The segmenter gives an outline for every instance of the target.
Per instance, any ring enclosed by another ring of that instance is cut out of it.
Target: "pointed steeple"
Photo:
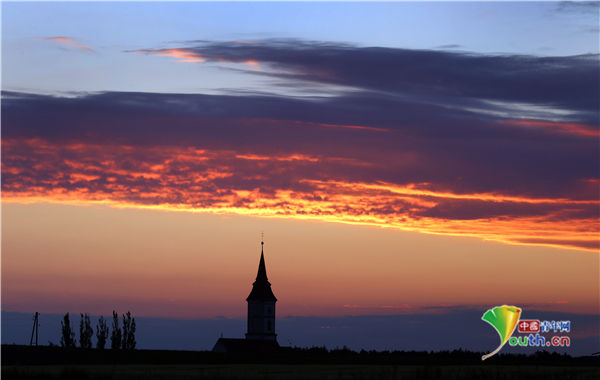
[[[273,293],[271,289],[271,285],[268,280],[266,270],[264,255],[264,241],[261,241],[261,255],[257,275],[251,292],[246,301],[251,300],[273,301],[277,300]]]
[[[257,274],[256,281],[268,281],[266,272],[266,268],[264,258],[264,251],[263,253],[264,242],[261,242],[261,254],[258,271]]]

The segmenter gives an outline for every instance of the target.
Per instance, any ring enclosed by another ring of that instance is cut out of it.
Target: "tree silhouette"
[[[80,314],[81,318],[80,323],[80,332],[79,339],[81,348],[92,348],[92,341],[93,331],[90,320],[89,316],[86,312],[86,314]]]
[[[135,349],[136,345],[135,335],[136,329],[136,325],[135,318],[132,318],[131,326],[128,344],[130,349],[133,350]]]
[[[119,325],[119,321],[118,314],[113,309],[113,322],[112,326],[111,343],[111,349],[116,350],[120,349],[121,343],[121,329]]]
[[[108,330],[109,330],[105,320],[104,320],[103,316],[101,316],[98,321],[98,323],[96,329],[96,333],[97,341],[96,348],[100,349],[104,349],[105,347],[108,336]]]
[[[124,313],[123,315],[123,321],[121,347],[124,350],[128,349],[127,348],[127,339],[129,335],[129,321],[126,317]]]
[[[60,343],[62,347],[70,348],[75,346],[75,334],[72,329],[70,324],[69,313],[66,313],[61,324],[61,338]]]
[[[135,319],[131,317],[131,312],[129,311],[123,315],[123,327],[122,342],[121,346],[123,350],[131,350],[135,349],[136,344],[135,339],[135,329],[136,331]]]

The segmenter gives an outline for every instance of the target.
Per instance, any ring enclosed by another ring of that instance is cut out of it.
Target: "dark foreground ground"
[[[290,349],[280,352],[228,355],[209,352],[142,350],[127,352],[72,349],[68,350],[55,347],[35,347],[3,345],[1,350],[2,368],[2,380],[11,379],[147,379],[151,380],[168,379],[370,379],[507,379],[542,379],[546,380],[561,379],[600,379],[600,357],[572,358],[564,355],[541,353],[528,356],[520,355],[499,355],[482,363],[479,353],[460,351],[431,353],[423,352],[354,352],[349,350],[301,349]]]
[[[60,365],[48,366],[2,366],[2,379],[147,379],[151,380],[168,379],[318,379],[474,379],[549,379],[583,379],[596,380],[600,378],[599,368],[580,367],[485,365],[458,366],[448,365],[433,365],[418,366],[404,365],[344,365],[336,364],[328,365],[242,364],[216,365],[103,365],[69,366]]]

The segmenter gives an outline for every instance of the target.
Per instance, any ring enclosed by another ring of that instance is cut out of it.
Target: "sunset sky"
[[[130,310],[137,316],[179,318],[246,317],[245,300],[255,276],[264,232],[267,272],[278,300],[277,316],[318,316],[440,314],[459,308],[487,308],[505,303],[538,310],[599,315],[600,219],[599,111],[600,97],[598,3],[377,3],[2,3],[2,311],[109,314],[113,309]]]

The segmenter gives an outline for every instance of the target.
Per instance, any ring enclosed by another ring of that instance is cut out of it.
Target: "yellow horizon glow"
[[[116,307],[130,307],[137,315],[192,318],[218,316],[241,317],[245,315],[245,299],[256,274],[260,249],[260,231],[266,231],[265,254],[269,279],[278,298],[278,315],[366,315],[444,312],[445,308],[511,303],[546,310],[595,314],[598,307],[598,255],[586,252],[531,246],[513,246],[469,238],[434,235],[337,223],[201,213],[182,213],[134,208],[116,208],[105,205],[72,206],[47,203],[2,203],[2,282],[3,310],[22,311],[64,312],[68,310],[101,313]]]
[[[597,238],[598,234],[596,230],[584,231],[585,227],[598,221],[592,219],[584,220],[582,224],[561,225],[562,230],[552,230],[552,225],[546,226],[543,220],[538,218],[520,218],[519,223],[516,229],[522,233],[515,233],[514,220],[504,221],[484,220],[474,221],[457,221],[445,220],[442,226],[436,226],[434,220],[430,225],[427,220],[411,225],[407,223],[394,223],[382,218],[341,214],[337,215],[292,214],[284,213],[277,209],[269,208],[215,207],[197,208],[184,204],[153,205],[114,201],[109,199],[92,199],[88,200],[82,197],[75,197],[71,199],[63,193],[51,196],[17,196],[4,192],[2,196],[2,203],[30,204],[39,202],[81,206],[90,205],[106,205],[120,209],[138,209],[208,214],[253,216],[269,218],[290,219],[336,223],[394,229],[436,235],[479,238],[485,241],[493,241],[511,245],[540,246],[598,253],[598,249],[557,244],[548,242],[553,238],[559,241],[564,238],[586,242]],[[552,238],[545,236],[545,241],[540,243],[512,240],[536,238],[548,232],[552,233]],[[471,232],[474,226],[478,228],[478,232]],[[501,231],[508,232],[508,236],[503,236]],[[157,193],[152,193],[147,196],[157,196]],[[245,196],[252,195],[246,192]],[[578,233],[573,235],[568,232]]]

